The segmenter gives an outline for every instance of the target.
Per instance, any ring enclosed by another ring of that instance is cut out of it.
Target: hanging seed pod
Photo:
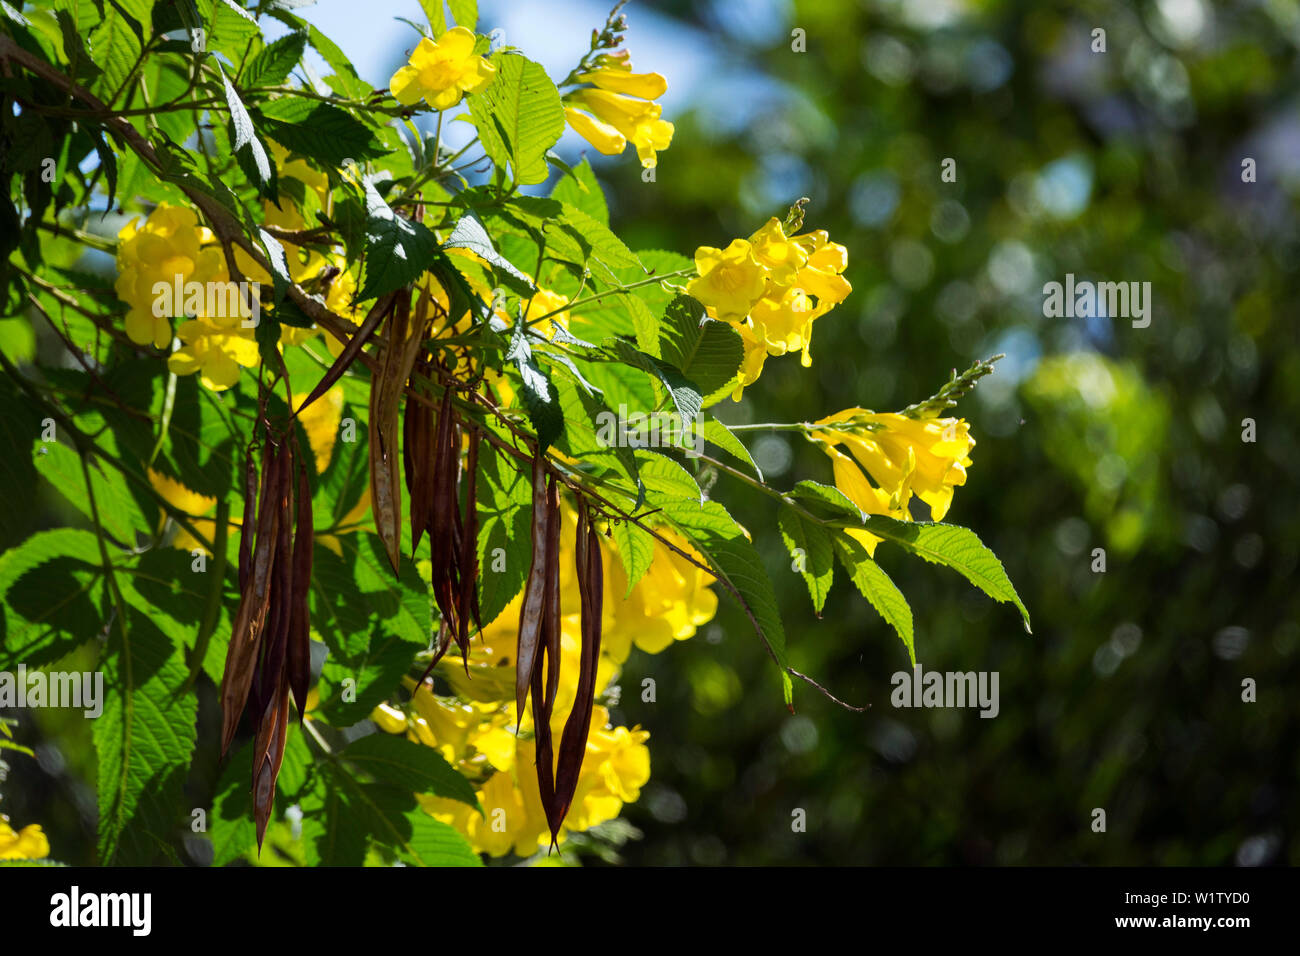
[[[297,471],[297,494],[295,531],[292,547],[291,601],[288,643],[287,682],[297,706],[301,725],[304,714],[311,668],[310,649],[309,601],[313,559],[314,533],[310,491],[305,463],[300,460]]]
[[[517,720],[521,722],[525,704],[533,679],[543,629],[543,613],[546,591],[549,524],[551,519],[546,482],[545,452],[539,445],[533,463],[532,486],[532,523],[531,528],[532,560],[526,581],[517,643],[516,666],[516,696]]]
[[[445,389],[438,413],[433,467],[434,479],[428,527],[431,545],[431,586],[443,620],[453,636],[460,645],[457,570],[459,548],[457,499],[460,447],[459,430],[456,426],[453,403],[454,391],[450,386]],[[467,653],[467,647],[462,645],[462,653]]]
[[[261,491],[255,519],[252,511],[246,512],[241,532],[241,551],[249,534],[256,534],[249,557],[249,565],[232,629],[220,694],[223,715],[222,738],[222,756],[226,754],[233,739],[249,696],[254,674],[262,652],[261,638],[270,607],[271,585],[281,513],[275,505],[280,496],[279,446],[269,439],[264,446]]]
[[[590,522],[585,499],[578,498],[578,523],[575,536],[576,570],[580,599],[581,621],[581,643],[578,680],[573,707],[565,724],[559,748],[555,782],[554,813],[547,813],[553,842],[573,800],[583,763],[593,710],[601,642],[603,603],[603,562],[598,534]]]
[[[466,506],[460,545],[459,574],[460,592],[458,613],[461,632],[458,639],[463,653],[468,655],[469,625],[471,620],[481,636],[482,626],[479,616],[476,585],[478,577],[477,537],[478,533],[477,504],[477,464],[481,434],[477,427],[470,429],[466,471]]]

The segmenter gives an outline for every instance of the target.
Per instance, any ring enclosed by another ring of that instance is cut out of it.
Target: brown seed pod
[[[553,811],[547,814],[553,841],[572,803],[584,758],[593,710],[601,642],[603,603],[603,562],[598,534],[590,522],[585,499],[578,498],[578,524],[575,536],[576,570],[580,598],[581,620],[581,644],[578,680],[573,707],[565,724],[558,753]]]
[[[547,566],[549,526],[551,518],[546,481],[547,473],[544,450],[539,445],[533,463],[532,488],[533,511],[531,531],[532,559],[525,587],[523,604],[521,610],[516,659],[516,694],[517,718],[520,722],[536,666],[543,625],[543,611],[547,590]]]
[[[222,735],[222,755],[226,754],[233,739],[249,696],[250,688],[262,653],[261,638],[270,607],[271,585],[282,513],[277,506],[281,493],[280,447],[268,439],[264,447],[261,490],[256,516],[255,532],[252,514],[246,514],[241,532],[244,537],[255,533],[255,540],[250,554],[247,578],[233,625],[220,694],[223,718]]]

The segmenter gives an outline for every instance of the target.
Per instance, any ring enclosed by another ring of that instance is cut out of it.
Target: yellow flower
[[[629,51],[623,50],[616,54],[604,54],[597,58],[593,69],[576,77],[579,82],[592,84],[604,90],[652,101],[664,95],[667,89],[666,79],[659,73],[633,73],[629,57]]]
[[[588,114],[571,107],[565,107],[565,119],[577,133],[589,142],[601,153],[607,155],[617,155],[622,153],[626,147],[627,141],[626,137],[611,125],[598,120]]]
[[[226,281],[227,275],[224,258],[211,231],[200,225],[193,209],[160,203],[141,225],[137,216],[119,232],[115,289],[119,298],[130,307],[124,325],[130,339],[138,344],[166,348],[172,340],[171,319],[180,314],[182,303],[174,303],[169,315],[155,316],[155,284],[161,282],[172,288],[178,280],[183,290],[185,283]]]
[[[657,166],[657,152],[669,149],[674,131],[673,123],[661,119],[662,108],[659,104],[629,96],[587,87],[568,93],[564,102],[593,115],[604,127],[599,129],[605,138],[611,128],[636,147],[642,167],[651,168]],[[579,133],[585,135],[583,129],[574,127]],[[600,143],[590,140],[600,149]]]
[[[331,460],[341,420],[344,403],[343,387],[339,385],[330,389],[297,416],[307,435],[315,460],[317,474],[323,474],[328,467]],[[300,408],[308,393],[294,393],[295,408]]]
[[[146,473],[151,486],[157,494],[176,510],[186,515],[197,532],[210,541],[216,541],[216,520],[206,516],[216,508],[217,499],[193,491],[178,481],[165,474],[149,468]],[[171,546],[188,551],[199,550],[208,551],[185,529],[178,526]],[[231,520],[229,534],[237,533],[240,526],[239,521]],[[159,517],[159,529],[166,522],[166,512]]]
[[[567,310],[561,312],[569,303],[567,296],[539,287],[528,303],[524,315],[525,325],[540,317],[552,313],[556,313],[532,326],[548,338],[554,337],[554,324],[568,329],[569,314]]]
[[[816,425],[849,427],[820,427],[812,435],[832,459],[836,486],[867,513],[884,514],[903,520],[910,520],[909,503],[913,493],[929,506],[931,520],[941,521],[950,508],[955,486],[965,484],[970,451],[975,445],[966,420],[954,418],[912,418],[896,413],[876,413],[853,407],[821,420]],[[853,532],[873,552],[876,539],[865,532]],[[834,446],[845,446],[851,458]],[[877,483],[871,486],[863,470]]]
[[[497,69],[484,58],[475,54],[476,36],[472,31],[458,26],[447,31],[436,41],[425,37],[410,56],[408,64],[395,72],[389,85],[394,97],[404,105],[411,106],[422,98],[435,110],[446,110],[456,105],[465,94],[482,92],[492,81]]]
[[[793,281],[799,270],[807,264],[809,252],[806,244],[787,238],[781,223],[777,218],[773,217],[749,239],[755,260],[768,269],[771,278],[779,284],[787,284]]]
[[[168,358],[168,369],[179,377],[199,373],[202,384],[213,391],[222,391],[237,384],[241,367],[251,367],[259,363],[260,357],[253,329],[239,326],[224,327],[206,319],[187,319],[177,330],[177,336],[184,345]]]
[[[0,861],[37,860],[48,858],[50,854],[49,842],[39,825],[33,824],[23,827],[21,831],[15,831],[10,825],[7,817],[0,815]]]
[[[732,394],[733,401],[739,401],[743,394],[744,388],[756,381],[761,374],[768,354],[768,349],[763,338],[749,322],[735,326],[741,338],[743,350],[742,364],[737,373],[737,383]]]
[[[404,733],[407,729],[406,715],[401,711],[386,703],[381,703],[371,712],[371,720],[384,732],[391,734]]]
[[[745,239],[734,239],[725,250],[704,246],[696,249],[695,262],[699,275],[687,284],[687,292],[713,311],[715,317],[724,321],[740,322],[747,316],[753,306],[763,295],[767,285],[767,270],[753,257],[751,244]]]
[[[577,77],[578,82],[595,85],[570,92],[564,96],[566,120],[572,128],[602,153],[613,156],[622,153],[630,140],[634,144],[643,167],[650,168],[657,165],[657,151],[669,148],[674,130],[673,124],[661,119],[661,106],[651,101],[667,92],[667,82],[662,75],[655,73],[632,73],[628,51],[598,56],[593,68]]]

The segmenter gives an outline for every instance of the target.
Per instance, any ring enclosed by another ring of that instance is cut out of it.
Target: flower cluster
[[[643,168],[654,168],[657,164],[657,152],[669,149],[674,131],[673,124],[661,118],[662,106],[654,101],[666,92],[667,82],[660,73],[633,73],[628,51],[622,50],[615,53],[598,55],[591,69],[577,75],[575,80],[585,85],[564,94],[565,116],[570,126],[604,155],[622,154],[629,142],[633,144]]]
[[[739,399],[744,389],[759,377],[767,356],[800,352],[803,366],[811,365],[810,347],[813,322],[845,299],[853,287],[842,275],[847,265],[847,250],[831,240],[824,230],[788,236],[782,223],[774,217],[747,239],[735,238],[725,249],[703,246],[694,253],[698,276],[688,283],[687,291],[705,305],[709,316],[730,323],[739,331],[744,347],[744,359],[733,398]]]
[[[931,417],[915,418],[897,413],[876,413],[853,407],[818,421],[810,436],[832,459],[835,485],[864,512],[909,520],[911,499],[914,494],[929,506],[931,520],[940,521],[948,512],[956,486],[964,484],[974,440],[964,419]],[[878,538],[865,531],[848,531],[873,554]]]
[[[118,276],[114,285],[117,295],[129,308],[125,322],[126,332],[134,343],[166,349],[172,341],[171,317],[155,315],[156,285],[221,282],[228,279],[224,258],[212,232],[200,224],[193,209],[160,203],[142,224],[137,216],[120,230],[117,254]]]
[[[549,832],[537,788],[531,711],[518,721],[514,701],[514,657],[522,598],[520,594],[484,631],[466,672],[460,661],[448,662],[438,670],[457,696],[436,697],[426,684],[415,689],[407,711],[383,704],[372,715],[380,728],[434,748],[475,783],[483,815],[456,801],[422,796],[425,810],[464,833],[476,850],[498,857],[511,852],[528,857],[549,840]],[[610,539],[601,537],[606,569],[603,633],[596,696],[604,697],[634,645],[651,654],[691,636],[716,613],[717,597],[709,588],[707,575],[656,540],[652,565],[624,601],[628,582]],[[635,801],[649,777],[648,731],[612,725],[607,707],[594,707],[586,754],[572,808],[560,834],[588,829],[619,815],[623,804]],[[579,599],[570,544],[577,515],[565,508],[561,558],[561,671],[551,732],[558,738],[566,715],[576,696],[581,641]],[[670,532],[660,532],[684,553],[694,554],[688,543]]]

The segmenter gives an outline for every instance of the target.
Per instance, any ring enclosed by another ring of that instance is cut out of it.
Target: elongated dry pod
[[[271,586],[281,514],[277,506],[281,485],[280,451],[275,443],[268,440],[264,448],[261,489],[255,522],[251,514],[246,514],[241,531],[242,536],[255,534],[246,580],[234,621],[219,695],[222,708],[222,756],[228,751],[248,699],[253,677],[261,655],[261,638],[270,607]]]
[[[298,710],[301,724],[304,714],[311,668],[310,649],[309,600],[313,561],[314,535],[312,507],[306,465],[300,459],[297,470],[296,520],[293,539],[290,619],[288,641],[287,680]]]
[[[603,595],[603,564],[599,535],[591,524],[585,500],[578,497],[578,523],[575,536],[576,574],[579,590],[581,618],[581,642],[578,679],[573,707],[566,721],[559,746],[555,783],[554,812],[548,812],[548,822],[554,839],[571,805],[578,784],[593,712],[602,633]]]
[[[544,451],[539,445],[533,463],[532,486],[533,509],[531,529],[532,559],[525,587],[523,604],[521,609],[516,658],[516,692],[517,720],[521,722],[525,704],[532,682],[542,636],[543,612],[546,595],[548,536],[551,517],[546,481],[547,473]]]
[[[461,631],[459,639],[462,645],[462,653],[467,653],[469,624],[471,620],[481,635],[482,626],[478,610],[477,591],[478,567],[477,544],[478,529],[477,506],[477,466],[481,432],[475,427],[470,429],[466,473],[466,505],[460,545],[459,575],[460,593],[458,614]]]

